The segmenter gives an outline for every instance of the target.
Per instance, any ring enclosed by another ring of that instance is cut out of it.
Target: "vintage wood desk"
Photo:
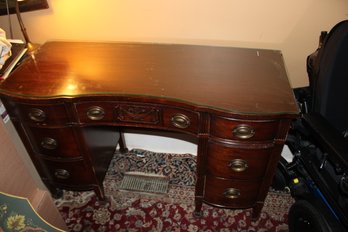
[[[253,208],[253,214],[256,218],[261,210],[275,171],[289,127],[290,121],[297,116],[298,110],[284,67],[282,55],[279,51],[254,49],[183,45],[116,43],[49,42],[42,46],[35,56],[27,60],[7,79],[0,86],[0,96],[42,179],[52,192],[57,188],[80,190],[94,189],[100,198],[104,197],[102,182],[117,143],[119,127],[131,127],[155,129],[185,133],[197,138],[198,143],[197,166],[197,180],[195,194],[196,213],[199,213],[203,202],[219,207],[234,208]]]

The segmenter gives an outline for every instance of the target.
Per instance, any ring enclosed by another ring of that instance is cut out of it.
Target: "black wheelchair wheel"
[[[305,200],[297,200],[291,207],[289,211],[288,219],[289,229],[290,232],[298,232],[302,231],[311,232],[332,232],[328,223],[326,219],[321,212],[312,205],[312,204]]]

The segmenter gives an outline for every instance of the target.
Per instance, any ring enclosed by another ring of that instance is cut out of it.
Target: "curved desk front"
[[[287,77],[280,51],[255,49],[186,45],[127,43],[57,42],[48,42],[41,47],[38,53],[30,57],[20,66],[0,86],[0,96],[42,179],[52,193],[58,188],[77,190],[94,189],[100,198],[104,198],[103,180],[119,138],[118,128],[131,127],[171,131],[189,134],[198,140],[197,164],[197,180],[195,194],[196,213],[199,213],[203,202],[219,207],[232,208],[253,208],[253,216],[257,217],[261,210],[277,166],[290,123],[298,114],[297,106]]]

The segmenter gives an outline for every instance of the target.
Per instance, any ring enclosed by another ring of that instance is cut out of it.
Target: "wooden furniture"
[[[50,194],[44,187],[42,183],[38,183],[40,179],[36,179],[37,173],[33,173],[30,168],[34,165],[30,161],[25,159],[27,155],[22,144],[18,144],[20,140],[13,126],[10,122],[4,123],[0,121],[0,144],[1,148],[0,155],[0,192],[17,196],[27,198],[31,204],[33,208],[44,220],[52,225],[65,231],[68,231],[64,221],[56,207]],[[1,222],[5,222],[3,217]],[[7,202],[1,202],[1,205],[5,203]]]
[[[195,194],[196,213],[199,214],[203,202],[219,207],[234,208],[253,208],[254,217],[258,216],[271,183],[289,126],[291,120],[297,116],[298,110],[287,77],[280,51],[253,49],[184,45],[117,43],[48,42],[42,46],[39,52],[22,65],[7,79],[0,85],[0,95],[44,182],[53,191],[56,187],[81,190],[93,188],[100,198],[104,197],[102,181],[116,144],[118,127],[128,127],[147,128],[185,133],[197,138],[198,143],[197,166],[197,180]]]

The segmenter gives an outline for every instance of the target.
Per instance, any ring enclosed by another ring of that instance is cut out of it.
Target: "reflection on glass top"
[[[67,42],[51,42],[44,44],[34,59],[29,59],[20,67],[0,87],[0,92],[14,96],[29,96],[35,98],[48,98],[89,96],[93,95],[145,97],[158,100],[165,99],[182,102],[199,107],[204,107],[222,110],[249,113],[297,113],[297,109],[291,88],[288,81],[281,52],[272,50],[187,45],[170,45],[131,43],[89,43]]]

